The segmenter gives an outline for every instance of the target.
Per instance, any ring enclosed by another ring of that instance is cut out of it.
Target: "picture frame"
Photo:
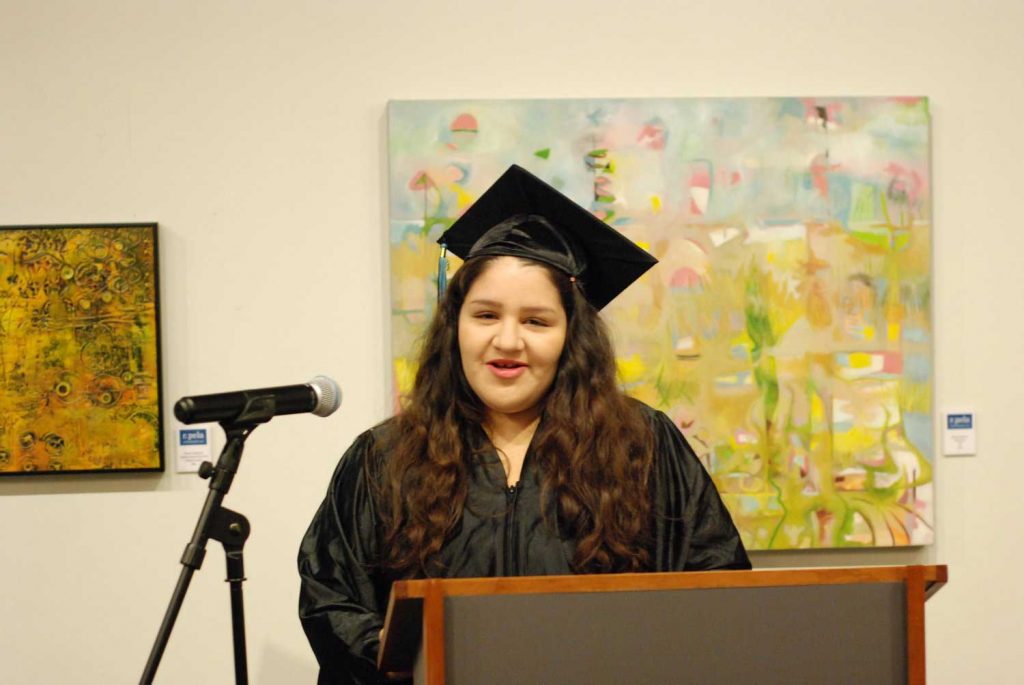
[[[165,470],[162,407],[159,289],[158,228],[156,223],[79,224],[0,226],[0,476],[61,475],[121,472],[159,472]]]
[[[442,263],[437,239],[512,164],[521,165],[656,257],[660,262],[600,312],[610,328],[621,389],[667,415],[682,432],[716,485],[748,550],[910,547],[931,544],[935,538],[935,462],[933,394],[931,116],[925,96],[401,100],[388,105],[389,249],[391,297],[392,397],[396,411],[413,387],[420,342],[436,307],[439,263],[449,264],[448,279],[462,262],[448,254]]]

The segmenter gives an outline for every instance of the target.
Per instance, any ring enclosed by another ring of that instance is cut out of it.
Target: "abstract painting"
[[[666,412],[680,427],[713,478],[750,549],[918,546],[933,542],[933,492],[930,125],[928,100],[919,96],[863,98],[629,99],[625,100],[396,101],[389,105],[391,328],[396,399],[410,388],[420,335],[436,304],[437,238],[512,162],[528,168],[655,255],[661,262],[602,312],[614,333],[621,384],[628,393]]]
[[[163,470],[162,448],[156,224],[121,224],[0,227],[0,475]]]

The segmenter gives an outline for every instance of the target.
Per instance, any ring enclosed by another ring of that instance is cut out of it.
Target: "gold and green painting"
[[[161,418],[156,224],[0,227],[0,475],[163,470]]]
[[[754,550],[921,545],[933,542],[933,482],[930,129],[928,99],[917,97],[805,98],[445,101],[394,101],[389,108],[391,319],[395,397],[409,390],[418,341],[436,304],[437,237],[513,162],[531,170],[655,255],[661,262],[603,311],[615,338],[621,383],[628,393],[666,412],[682,430],[712,476],[749,548]]]

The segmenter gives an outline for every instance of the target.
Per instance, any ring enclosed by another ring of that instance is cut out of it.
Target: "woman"
[[[379,683],[375,662],[391,582],[412,577],[463,577],[750,568],[744,548],[712,482],[679,431],[665,415],[624,396],[616,385],[613,348],[597,311],[655,262],[649,255],[528,172],[514,166],[442,237],[442,242],[467,260],[453,279],[426,336],[413,391],[403,412],[360,436],[339,463],[327,495],[303,541],[299,557],[302,586],[299,616],[321,665],[321,683]]]

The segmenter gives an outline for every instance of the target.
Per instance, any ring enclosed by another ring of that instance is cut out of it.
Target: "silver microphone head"
[[[324,417],[328,416],[336,411],[340,406],[342,398],[341,389],[335,381],[328,377],[320,375],[309,381],[309,386],[313,389],[317,399],[316,405],[312,411],[313,415]]]

